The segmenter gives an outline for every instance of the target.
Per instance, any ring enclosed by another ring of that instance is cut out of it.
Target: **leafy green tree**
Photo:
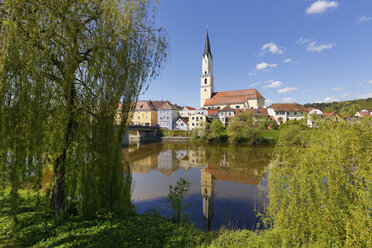
[[[81,215],[92,216],[99,210],[120,211],[130,206],[130,173],[127,165],[123,163],[121,152],[121,143],[128,121],[129,114],[142,89],[146,88],[148,80],[157,76],[162,63],[166,56],[166,38],[163,29],[155,27],[154,18],[155,5],[149,0],[109,0],[105,1],[91,0],[65,1],[61,0],[31,1],[12,1],[4,0],[0,6],[1,19],[0,34],[0,159],[2,183],[9,182],[12,189],[13,208],[15,212],[17,204],[17,191],[22,182],[30,182],[34,185],[39,185],[42,168],[49,164],[53,167],[54,179],[51,200],[51,207],[56,214],[64,211],[75,202]],[[120,114],[121,125],[115,125],[115,116],[119,101],[124,106]]]
[[[284,131],[298,132],[295,138],[291,135],[281,136],[281,140],[276,147],[273,164],[269,170],[269,202],[267,223],[271,225],[271,232],[281,242],[275,246],[290,247],[370,247],[372,243],[372,223],[371,218],[372,200],[371,196],[372,184],[372,169],[371,165],[372,141],[371,120],[366,119],[359,123],[349,123],[344,121],[334,122],[320,121],[318,128],[303,130],[298,125]],[[303,134],[302,138],[296,137]]]
[[[230,141],[235,142],[239,141],[242,138],[243,134],[244,125],[243,121],[239,118],[238,117],[234,117],[229,120],[229,124],[227,128],[227,131],[229,138]]]
[[[225,139],[226,137],[226,128],[218,118],[217,118],[213,120],[210,126],[209,131],[207,135],[208,140],[219,141],[221,141]]]
[[[172,209],[172,218],[173,222],[177,223],[181,222],[186,219],[186,215],[184,213],[184,209],[189,206],[185,207],[183,203],[184,199],[188,192],[190,188],[190,182],[183,178],[180,178],[177,182],[175,186],[169,185],[169,192],[168,196],[166,200],[168,208]]]

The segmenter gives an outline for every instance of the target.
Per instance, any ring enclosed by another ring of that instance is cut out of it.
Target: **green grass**
[[[22,192],[20,210],[18,216],[18,223],[16,226],[8,212],[10,210],[7,198],[0,198],[0,204],[1,208],[0,213],[0,247],[22,247],[26,246],[37,247],[145,247],[205,247],[209,244],[215,233],[209,233],[201,231],[189,223],[175,224],[168,219],[155,213],[139,215],[135,214],[129,217],[113,215],[103,216],[88,220],[69,214],[56,217],[51,213],[42,209],[36,207],[34,196],[28,197]]]
[[[9,197],[0,197],[0,248],[37,247],[58,247],[62,248],[73,247],[108,247],[112,248],[119,247],[185,247],[189,248],[196,247],[204,248],[209,247],[271,247],[264,245],[266,241],[261,238],[267,236],[267,230],[260,233],[243,230],[236,230],[232,231],[222,228],[216,231],[208,232],[202,231],[188,223],[176,224],[156,213],[149,213],[141,215],[135,214],[129,217],[115,215],[99,216],[93,219],[84,219],[68,213],[57,217],[45,209],[42,198],[38,203],[34,192],[22,190],[20,194],[20,206],[17,218],[19,223],[15,224],[9,213]]]

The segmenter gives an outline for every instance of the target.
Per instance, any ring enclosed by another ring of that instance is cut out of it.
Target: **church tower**
[[[205,47],[202,59],[202,66],[201,87],[201,107],[205,107],[204,106],[205,101],[211,98],[214,91],[214,86],[213,65],[213,60],[209,42],[208,29],[207,29],[205,45]]]

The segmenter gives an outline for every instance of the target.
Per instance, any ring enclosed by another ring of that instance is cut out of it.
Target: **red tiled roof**
[[[150,101],[152,105],[153,105],[155,110],[157,111],[165,102],[168,102],[166,101]]]
[[[250,99],[254,99],[263,98],[263,96],[255,89],[248,89],[244,90],[227,91],[219,92],[214,92],[212,95],[211,99],[206,100],[204,104],[206,106],[214,105],[233,104],[239,104],[246,102]]]
[[[273,111],[307,111],[305,107],[304,106],[297,103],[273,103],[275,104],[271,104],[268,108],[271,108],[275,110]]]
[[[197,109],[192,107],[186,106],[184,107],[188,110],[195,110]]]
[[[333,116],[337,113],[335,112],[331,112],[329,113],[323,113],[323,115],[328,116]]]
[[[158,109],[167,109],[178,110],[177,106],[176,106],[172,104],[168,101],[167,101]]]
[[[208,109],[208,115],[217,115],[219,110],[217,109]]]
[[[137,103],[135,109],[136,111],[141,110],[155,110],[153,105],[149,102],[151,101],[141,101]]]

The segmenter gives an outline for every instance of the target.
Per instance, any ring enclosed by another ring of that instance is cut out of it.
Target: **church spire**
[[[204,55],[209,55],[212,59],[212,54],[211,52],[209,39],[208,32],[208,27],[207,25],[206,35],[205,48],[203,56]]]

